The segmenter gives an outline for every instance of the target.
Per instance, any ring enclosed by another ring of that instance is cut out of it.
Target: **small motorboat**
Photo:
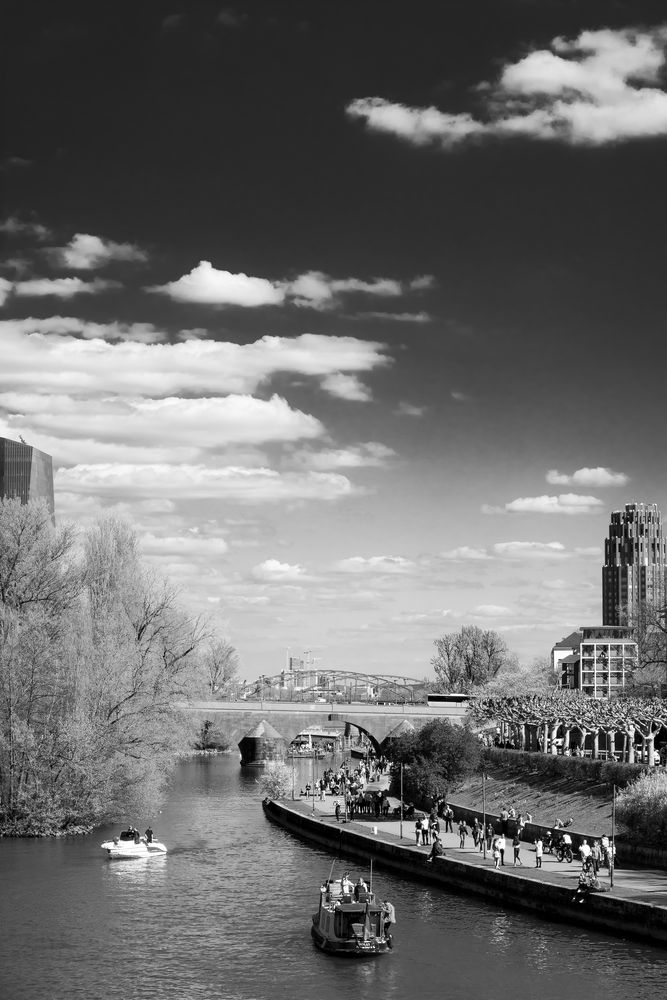
[[[311,933],[317,947],[328,953],[349,956],[370,956],[385,953],[393,947],[392,937],[389,928],[396,920],[394,906],[387,901],[378,901],[372,889],[372,879],[370,889],[360,878],[355,885],[347,874],[340,879],[328,879],[321,887],[318,913],[313,914]]]
[[[164,856],[167,852],[166,845],[154,839],[152,833],[140,836],[137,830],[131,828],[122,832],[101,844],[101,848],[107,852],[107,856],[112,859],[133,859],[148,858]]]

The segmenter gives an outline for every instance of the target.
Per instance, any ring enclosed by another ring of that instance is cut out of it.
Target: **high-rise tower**
[[[605,542],[605,563],[602,570],[603,612],[603,624],[608,625],[619,625],[635,621],[646,604],[663,605],[667,596],[667,541],[663,534],[661,516],[656,504],[632,503],[625,505],[625,510],[612,512],[608,538]]]
[[[0,437],[0,498],[18,498],[25,504],[31,500],[44,499],[54,520],[54,495],[52,461],[51,456],[27,444]]]

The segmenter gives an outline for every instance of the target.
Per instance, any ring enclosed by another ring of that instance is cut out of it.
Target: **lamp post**
[[[400,825],[399,832],[401,841],[403,837],[403,762],[400,765]]]
[[[615,839],[615,822],[616,800],[616,788],[614,784],[613,789],[612,812],[612,832],[609,858],[610,888],[613,888],[614,884]]]
[[[486,774],[483,770],[482,775],[483,803],[483,825],[482,829],[483,849],[483,858],[486,859],[486,828],[487,824],[486,819]]]

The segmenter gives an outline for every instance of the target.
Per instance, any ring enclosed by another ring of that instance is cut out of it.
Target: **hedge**
[[[641,764],[631,764],[585,758],[546,754],[534,751],[524,751],[492,747],[484,749],[484,762],[489,765],[498,765],[523,773],[527,771],[549,778],[568,778],[592,784],[603,784],[609,786],[625,787],[644,773],[648,773],[651,769]]]

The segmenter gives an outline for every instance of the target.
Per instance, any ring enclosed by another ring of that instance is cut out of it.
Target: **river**
[[[241,769],[236,755],[193,759],[178,765],[163,812],[150,819],[156,834],[170,849],[167,857],[150,861],[108,862],[98,845],[116,830],[105,827],[86,837],[51,840],[0,840],[0,999],[5,1000],[98,1000],[120,997],[129,1000],[355,1000],[376,994],[386,1000],[443,996],[451,1000],[475,997],[494,1000],[585,998],[589,1000],[624,1000],[636,994],[662,996],[667,953],[661,949],[543,921],[490,904],[412,882],[378,869],[374,873],[375,888],[396,905],[395,951],[375,959],[349,960],[323,955],[312,946],[309,927],[322,879],[328,875],[333,856],[294,838],[264,819],[255,772]],[[127,817],[143,829],[149,817]],[[300,761],[306,783],[309,764]]]

